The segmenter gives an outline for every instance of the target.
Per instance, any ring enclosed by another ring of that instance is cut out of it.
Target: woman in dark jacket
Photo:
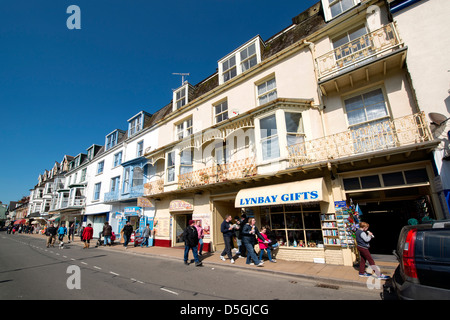
[[[242,233],[242,241],[247,250],[247,257],[246,264],[250,264],[250,259],[254,261],[255,265],[259,266],[263,266],[263,262],[259,260],[254,250],[254,246],[256,243],[256,235],[265,242],[265,240],[260,233],[257,227],[255,218],[249,218],[248,223],[243,226]]]
[[[199,242],[197,230],[195,227],[195,222],[194,220],[190,220],[188,225],[184,231],[183,234],[185,245],[184,258],[184,262],[187,266],[188,264],[188,258],[189,250],[192,249],[196,266],[200,266],[203,264],[199,261],[197,248]]]

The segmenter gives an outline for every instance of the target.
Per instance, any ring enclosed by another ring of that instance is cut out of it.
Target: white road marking
[[[111,271],[108,273],[118,276],[120,275]]]
[[[159,288],[162,290],[170,293],[176,295],[180,295],[178,293],[164,288]]]

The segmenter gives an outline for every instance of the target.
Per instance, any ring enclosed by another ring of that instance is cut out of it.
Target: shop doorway
[[[426,197],[421,197],[415,200],[409,200],[370,202],[363,204],[359,204],[362,212],[361,220],[370,224],[369,230],[373,233],[375,237],[370,244],[370,250],[372,254],[379,255],[392,255],[397,245],[398,237],[402,228],[407,225],[410,219],[416,219],[419,224],[423,217],[427,215],[433,217],[434,215],[431,211],[430,203]]]
[[[173,246],[176,247],[184,247],[184,242],[181,238],[181,235],[185,229],[188,225],[189,220],[192,220],[192,213],[184,213],[182,214],[175,214],[173,215],[174,225],[174,234],[175,234]]]
[[[221,225],[227,215],[230,214],[233,218],[236,216],[240,216],[240,208],[235,208],[234,203],[234,199],[232,200],[226,200],[214,201],[213,233],[213,237],[214,249],[216,251],[222,251],[225,246],[222,232],[221,231]]]

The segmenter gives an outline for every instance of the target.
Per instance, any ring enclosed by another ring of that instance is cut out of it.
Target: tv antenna
[[[191,73],[171,73],[174,75],[181,75],[182,77],[182,86],[185,82],[184,77],[187,76],[191,75],[189,74]]]

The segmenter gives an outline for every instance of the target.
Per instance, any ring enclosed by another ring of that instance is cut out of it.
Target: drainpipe
[[[312,55],[313,65],[316,83],[317,83],[317,93],[319,101],[319,105],[317,107],[318,110],[320,115],[323,133],[324,137],[328,135],[324,122],[324,120],[323,111],[325,107],[323,103],[322,95],[320,89],[318,85],[318,73],[316,65],[315,48],[314,42],[310,42],[305,39],[304,41],[303,39],[303,44],[308,45]]]

